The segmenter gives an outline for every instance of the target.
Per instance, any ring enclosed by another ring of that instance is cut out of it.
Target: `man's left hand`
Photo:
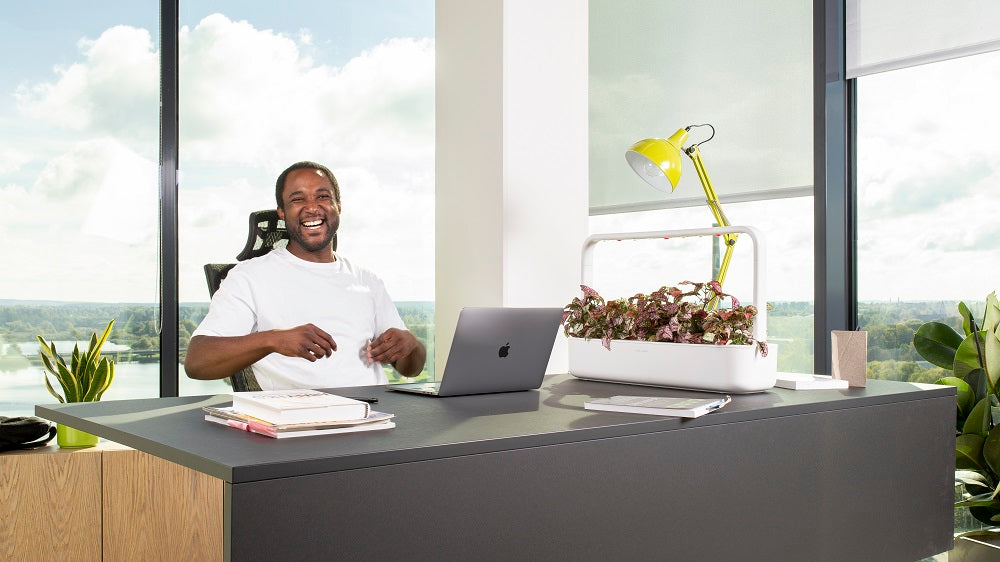
[[[395,364],[398,360],[410,356],[421,344],[411,332],[394,328],[389,328],[370,343],[368,347],[368,356],[369,360],[385,364]]]

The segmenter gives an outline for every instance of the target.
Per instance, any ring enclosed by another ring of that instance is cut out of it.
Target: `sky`
[[[997,93],[1000,89],[1000,51],[863,77],[858,80],[858,130],[859,300],[982,300],[1000,285],[1000,224],[989,217],[1000,206],[1000,145],[997,141],[1000,119]]]
[[[289,4],[223,1],[181,5],[180,293],[182,302],[207,301],[202,264],[232,262],[245,241],[247,213],[274,206],[273,179],[289,163],[306,158],[328,164],[337,174],[345,198],[339,251],[382,275],[394,300],[433,300],[434,58],[433,3],[429,0],[344,1]],[[24,4],[0,17],[0,49],[22,55],[8,58],[0,77],[0,202],[11,211],[1,225],[0,298],[152,303],[156,298],[158,82],[157,6],[154,2],[104,1],[99,9],[67,1]],[[861,300],[980,299],[995,288],[997,231],[988,214],[999,202],[1000,147],[993,138],[1000,121],[995,95],[1000,88],[1000,54],[993,53],[862,78],[858,82],[859,283]],[[768,297],[779,300],[812,300],[812,205],[809,197],[725,205],[731,222],[760,227],[767,239]],[[682,281],[686,274],[704,279],[710,241],[666,251],[633,243],[602,252],[609,271],[599,281],[623,296]],[[711,220],[707,207],[591,217],[591,232],[619,232],[707,226]],[[740,240],[728,283],[746,295],[753,264],[749,243]],[[719,140],[701,148],[712,177],[727,178],[726,130],[719,130]],[[690,269],[668,269],[684,262]]]
[[[202,264],[232,262],[244,244],[249,211],[274,207],[274,177],[292,161],[315,160],[333,168],[343,191],[343,211],[339,251],[383,276],[394,300],[433,300],[434,73],[433,2],[388,0],[378,2],[298,2],[292,8],[274,3],[202,2],[192,10],[182,7],[180,37],[180,290],[182,303],[208,301]],[[2,17],[0,43],[6,53],[27,45],[39,45],[11,61],[0,75],[0,202],[15,211],[0,228],[5,244],[0,299],[152,302],[156,298],[158,114],[158,47],[155,3],[107,2],[103,11],[66,2],[59,8],[47,2],[44,10],[31,5]]]

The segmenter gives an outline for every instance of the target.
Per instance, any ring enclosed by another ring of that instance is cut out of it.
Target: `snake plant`
[[[91,337],[88,350],[81,353],[79,346],[75,344],[69,366],[57,352],[55,342],[46,342],[40,335],[36,336],[40,344],[39,354],[46,369],[45,380],[46,387],[51,394],[62,403],[73,402],[98,402],[110,385],[114,377],[114,362],[106,357],[101,357],[100,350],[110,335],[114,321],[113,318],[99,338],[95,332]],[[60,395],[53,387],[49,379],[49,374],[53,375],[62,388],[64,395]]]

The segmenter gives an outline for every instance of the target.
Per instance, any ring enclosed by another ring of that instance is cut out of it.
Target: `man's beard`
[[[303,237],[301,232],[302,227],[294,228],[286,228],[289,236],[290,240],[294,242],[308,252],[316,252],[324,249],[330,247],[339,226],[339,221],[331,221],[327,220],[327,234],[317,241],[311,242]]]

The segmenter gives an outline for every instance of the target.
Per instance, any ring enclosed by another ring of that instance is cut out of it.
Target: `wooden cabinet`
[[[60,449],[54,445],[37,450],[0,453],[0,556],[0,560],[45,561],[222,560],[223,481],[148,454],[103,440],[97,447],[78,450]]]

